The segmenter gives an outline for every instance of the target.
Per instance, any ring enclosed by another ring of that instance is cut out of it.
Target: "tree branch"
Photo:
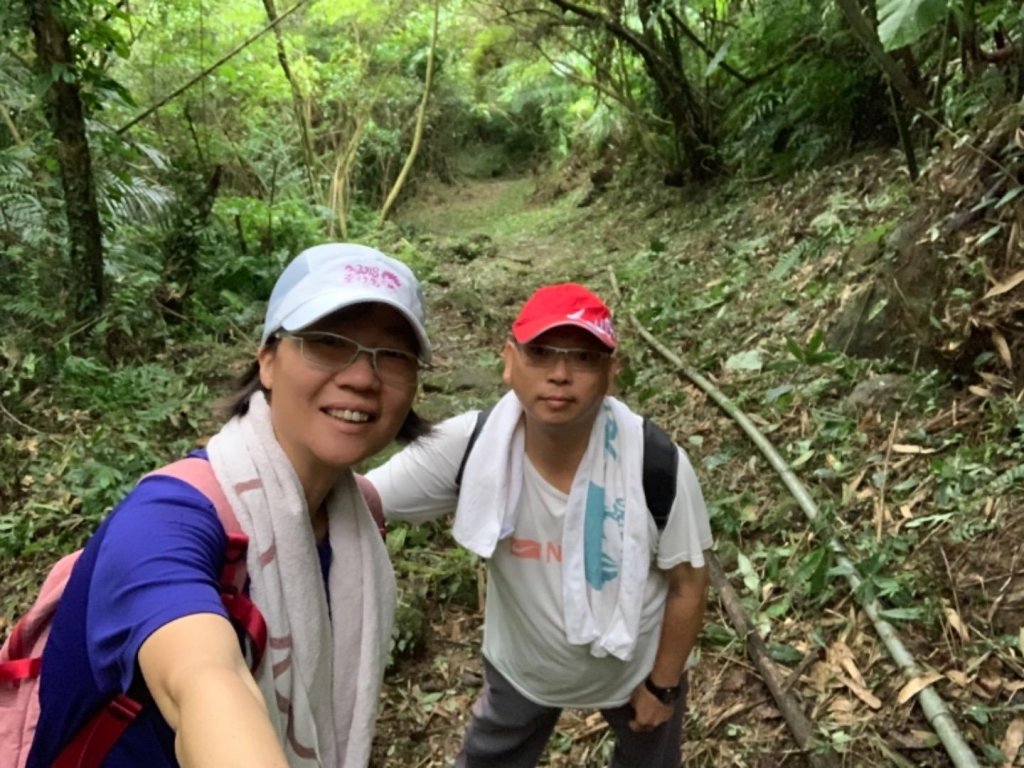
[[[678,15],[674,9],[668,8],[667,12],[684,36],[700,48],[708,57],[713,59],[716,54],[704,41],[700,39]],[[739,72],[723,60],[719,65],[723,71],[737,79],[746,86],[751,86],[757,81]]]
[[[878,37],[877,31],[862,14],[856,0],[835,0],[856,35],[896,89],[913,108],[923,111],[929,107],[928,100],[912,82],[898,62],[885,52]]]
[[[235,56],[267,32],[272,30],[282,21],[301,7],[307,4],[310,0],[299,0],[291,8],[280,15],[271,23],[252,35],[222,57],[175,90],[149,107],[141,113],[115,131],[119,135],[124,133],[180,95]]]

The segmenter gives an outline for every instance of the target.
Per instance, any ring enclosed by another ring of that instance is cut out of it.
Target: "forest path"
[[[398,224],[420,241],[447,255],[426,279],[436,370],[426,378],[419,408],[435,420],[495,401],[503,391],[499,351],[517,307],[534,289],[545,283],[576,280],[595,289],[615,307],[608,271],[674,229],[683,212],[677,208],[654,213],[631,212],[621,219],[606,207],[577,207],[578,194],[538,202],[534,178],[466,182],[427,190],[399,212]],[[468,601],[441,595],[425,595],[431,627],[426,645],[415,658],[401,661],[389,674],[376,742],[379,766],[401,765],[431,768],[452,764],[480,680],[481,613],[468,606],[483,589],[483,567],[453,545],[446,553],[436,553],[419,567],[435,570],[452,593],[470,594]],[[747,766],[780,766],[777,749],[791,749],[784,726],[760,687],[749,691],[748,663],[740,646],[706,652],[701,667],[691,675],[691,708],[701,722],[687,725],[688,736],[701,735],[686,747],[687,765],[719,766],[727,754]],[[568,710],[562,715],[542,764],[562,768],[596,768],[609,764],[611,736],[598,712]],[[670,419],[688,430],[720,420],[720,414],[702,397],[689,397]],[[634,354],[641,342],[620,315],[619,328],[625,355]],[[742,720],[740,727],[725,736],[725,741],[737,741],[735,749],[724,748],[715,740],[717,728]],[[790,753],[784,764],[799,767],[801,760]],[[412,605],[424,596],[405,596]],[[466,578],[477,581],[467,591]]]
[[[659,220],[653,219],[622,225],[605,211],[578,207],[579,194],[567,193],[555,198],[538,194],[536,177],[461,182],[454,185],[433,185],[401,210],[397,221],[415,242],[440,254],[433,272],[426,276],[432,338],[435,345],[437,372],[425,382],[428,396],[422,406],[435,418],[463,410],[478,397],[488,401],[501,391],[498,355],[517,307],[542,284],[571,281],[584,283],[615,304],[607,268],[643,247],[658,232]]]
[[[1024,671],[1015,657],[1024,600],[1024,577],[1018,573],[1024,521],[1011,499],[972,495],[959,478],[950,485],[942,472],[984,473],[992,455],[1014,431],[1013,418],[948,386],[940,372],[931,374],[818,349],[816,340],[864,277],[864,249],[908,214],[897,169],[884,157],[862,157],[856,164],[809,173],[781,184],[678,191],[655,186],[578,206],[586,193],[561,180],[525,178],[477,181],[420,190],[396,218],[414,253],[422,253],[436,369],[426,377],[418,408],[435,420],[494,402],[502,394],[500,349],[519,304],[541,284],[574,279],[602,293],[618,314],[621,397],[666,428],[689,453],[713,512],[716,547],[784,676],[795,674],[791,689],[848,766],[950,766],[916,703],[899,699],[905,680],[846,586],[828,572],[828,537],[854,544],[854,561],[873,570],[885,603],[896,608],[897,630],[917,661],[948,676],[938,687],[971,742],[991,752],[1024,724],[1014,697],[1024,686]],[[453,544],[439,551],[444,535],[410,534],[396,568],[417,586],[402,595],[409,606],[425,607],[430,629],[417,657],[401,660],[389,674],[377,743],[378,766],[404,765],[428,768],[450,765],[480,683],[480,612],[484,568]],[[692,674],[685,751],[688,766],[798,767],[808,764],[713,594],[701,642],[702,660]],[[794,465],[818,503],[831,507],[832,531],[810,525],[744,433],[697,388],[678,379],[626,322],[627,307],[655,326],[661,339],[738,403]],[[560,720],[542,766],[604,768],[611,741],[599,713],[566,711]],[[935,446],[923,454],[892,455],[895,442]],[[990,605],[977,584],[999,584],[1005,596]],[[864,402],[854,396],[884,385],[891,394]],[[949,631],[953,620],[977,633],[981,641]],[[609,267],[613,267],[625,296],[621,300],[611,291]],[[985,633],[1007,635],[994,652]]]

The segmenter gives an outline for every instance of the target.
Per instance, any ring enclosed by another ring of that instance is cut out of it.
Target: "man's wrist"
[[[663,704],[668,705],[674,704],[679,697],[681,692],[681,682],[677,682],[675,686],[660,686],[654,683],[650,674],[644,680],[645,689]]]

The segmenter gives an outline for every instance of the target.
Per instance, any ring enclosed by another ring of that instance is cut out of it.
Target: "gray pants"
[[[456,768],[533,768],[539,761],[560,714],[561,709],[542,706],[524,697],[484,658],[485,685],[482,693],[474,703],[461,750],[455,761]],[[616,742],[610,768],[679,768],[681,763],[682,723],[686,708],[687,681],[684,675],[682,694],[670,719],[651,732],[635,733],[627,725],[634,715],[629,703],[619,707],[601,710],[603,717],[616,734]]]

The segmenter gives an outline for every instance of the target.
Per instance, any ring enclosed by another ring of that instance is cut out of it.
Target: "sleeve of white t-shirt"
[[[437,518],[454,511],[459,496],[455,479],[476,423],[477,411],[472,411],[451,418],[436,426],[430,435],[412,442],[382,465],[368,472],[365,477],[374,485],[381,497],[385,517],[389,519],[418,523]]]
[[[657,565],[659,569],[667,570],[683,562],[687,562],[698,568],[705,565],[703,551],[712,547],[713,540],[707,511],[701,489],[695,473],[685,451],[680,448],[677,475],[677,487],[674,503],[665,527],[660,536],[657,551]]]

